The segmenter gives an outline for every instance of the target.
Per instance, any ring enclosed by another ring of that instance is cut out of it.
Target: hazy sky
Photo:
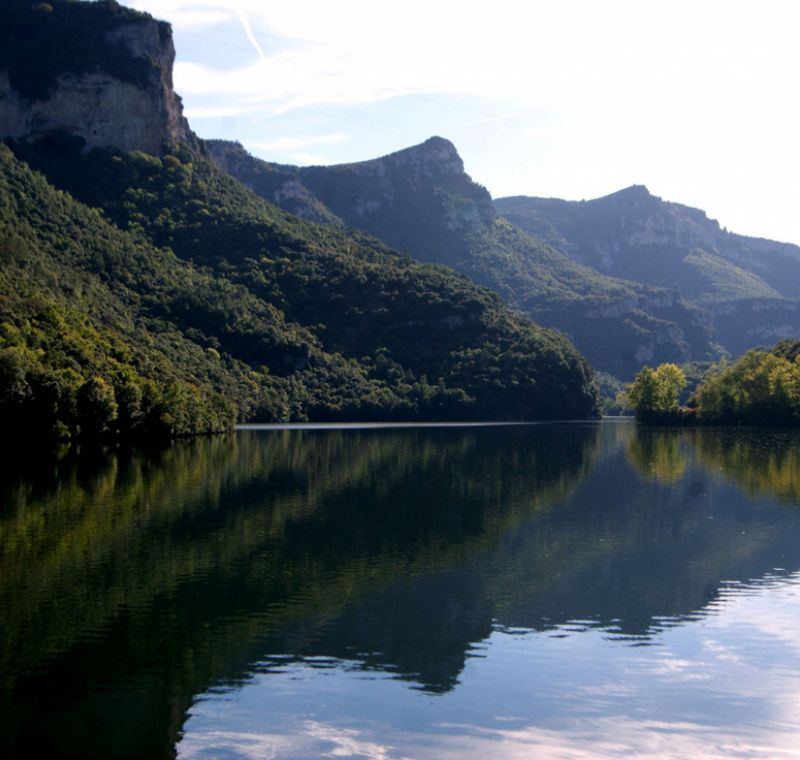
[[[441,0],[240,0],[229,2],[179,0],[123,0],[173,23],[177,53],[175,84],[194,130],[202,137],[237,139],[262,158],[287,163],[333,163],[369,159],[440,135],[454,141],[471,176],[497,196],[523,194],[579,199],[596,197],[636,183],[665,198],[700,207],[733,231],[800,243],[800,4],[793,0],[546,0],[476,2]]]

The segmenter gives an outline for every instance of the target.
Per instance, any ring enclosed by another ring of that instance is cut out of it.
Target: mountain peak
[[[644,184],[634,184],[630,186],[617,191],[605,196],[607,198],[636,199],[655,198]]]
[[[432,136],[422,143],[385,156],[383,160],[399,166],[401,165],[420,170],[427,174],[434,170],[455,174],[460,174],[464,172],[464,164],[456,148],[452,142],[439,136]]]

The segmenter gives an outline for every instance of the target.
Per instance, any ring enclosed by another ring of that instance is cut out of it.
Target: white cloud
[[[704,207],[733,230],[800,239],[800,221],[793,206],[800,190],[800,154],[795,145],[800,126],[800,100],[795,95],[800,49],[795,40],[800,11],[792,0],[767,0],[756,5],[748,0],[675,0],[643,3],[638,0],[567,0],[557,3],[498,0],[494,3],[414,0],[392,5],[371,0],[194,2],[179,0],[131,0],[130,4],[171,20],[177,29],[204,26],[208,35],[235,34],[236,66],[224,70],[213,67],[196,46],[191,60],[179,51],[174,81],[185,98],[190,117],[202,109],[235,109],[238,115],[288,114],[312,106],[344,109],[411,95],[435,97],[458,95],[484,105],[471,120],[454,115],[448,123],[485,129],[466,165],[497,195],[518,192],[588,198],[639,181],[666,198]],[[517,133],[504,132],[502,152],[492,145],[492,133],[503,121],[497,114],[543,113],[544,128],[558,127],[553,138],[532,137],[522,118]],[[243,23],[238,31],[230,22],[238,17]],[[253,58],[242,66],[249,49]]]
[[[260,150],[293,150],[314,145],[334,144],[342,142],[346,139],[346,135],[339,133],[332,134],[315,135],[304,137],[284,137],[274,140],[263,142],[252,142],[248,144],[254,148]]]
[[[247,14],[243,9],[239,8],[237,10],[237,16],[240,22],[245,35],[258,55],[260,59],[265,60],[267,56],[265,54],[260,44],[255,36]]]

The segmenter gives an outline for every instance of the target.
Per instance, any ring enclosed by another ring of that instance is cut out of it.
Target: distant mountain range
[[[800,246],[738,235],[723,229],[702,211],[658,198],[642,186],[634,186],[602,198],[579,202],[519,196],[495,200],[498,211],[512,223],[569,255],[572,259],[605,274],[657,287],[675,287],[686,300],[710,311],[719,342],[733,354],[787,337],[800,335]]]
[[[487,190],[470,179],[453,144],[436,136],[422,144],[373,160],[335,166],[295,167],[265,162],[248,154],[238,142],[206,141],[207,148],[220,165],[254,191],[293,213],[321,223],[357,227],[420,260],[447,264],[499,293],[509,305],[542,323],[563,331],[598,369],[627,378],[645,363],[707,361],[800,334],[800,247],[737,235],[721,229],[700,210],[661,200],[638,185],[600,199],[582,202],[523,197],[492,199]]]

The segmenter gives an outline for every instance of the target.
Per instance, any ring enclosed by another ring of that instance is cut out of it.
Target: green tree
[[[77,397],[77,412],[81,435],[90,437],[104,435],[113,431],[118,412],[118,406],[113,387],[110,383],[100,376],[94,376],[83,384],[79,390]]]
[[[655,369],[646,366],[639,372],[632,383],[625,389],[625,400],[628,406],[635,409],[637,419],[646,422],[676,420],[680,415],[678,398],[686,383],[685,374],[676,364],[666,363]]]
[[[701,421],[718,424],[797,424],[800,420],[800,357],[792,359],[770,352],[755,350],[746,353],[738,361],[707,378],[698,388],[695,395],[698,408],[698,417]]]

